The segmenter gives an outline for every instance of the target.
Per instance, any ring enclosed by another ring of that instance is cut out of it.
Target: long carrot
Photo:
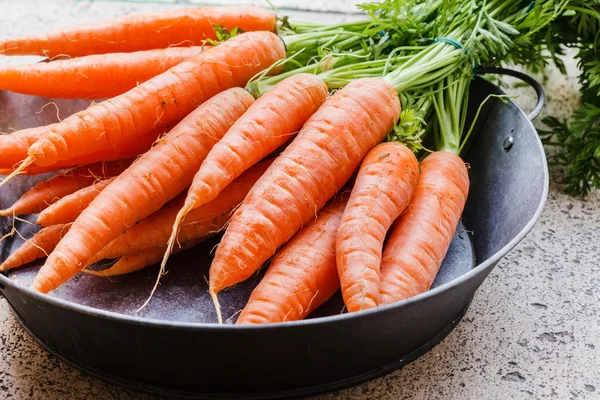
[[[52,252],[61,239],[68,230],[68,225],[61,225],[43,228],[39,231],[30,239],[26,241],[7,258],[0,266],[0,272],[16,268],[31,262],[39,258],[45,257]]]
[[[396,222],[383,253],[379,288],[380,296],[380,304],[388,304],[405,299],[426,291],[430,288],[449,247],[465,204],[469,188],[469,176],[463,160],[456,154],[439,151],[429,155],[421,162],[421,176],[413,198],[409,206]]]
[[[117,161],[127,159],[134,159],[151,148],[158,138],[167,132],[169,127],[156,129],[149,133],[133,140],[120,146],[101,150],[88,155],[72,158],[47,166],[42,167],[35,165],[31,165],[20,172],[21,174],[32,175],[57,171],[66,168],[78,167],[84,165],[102,162]],[[5,169],[0,169],[0,175],[7,175],[14,172],[17,168],[9,168]],[[27,157],[27,150],[26,148],[23,157]]]
[[[82,272],[92,275],[104,277],[107,277],[126,274],[138,271],[160,262],[164,253],[165,247],[156,247],[152,249],[129,254],[121,256],[111,267],[101,270],[95,270],[87,268],[83,269]],[[174,250],[174,254],[191,248],[202,242],[204,239],[195,239],[188,241],[182,242],[180,247],[179,247]]]
[[[290,240],[273,259],[264,276],[252,293],[246,305],[237,320],[236,324],[259,324],[291,321],[303,319],[325,302],[341,287],[336,267],[335,246],[337,229],[348,198],[343,192],[337,199],[322,209],[315,219]]]
[[[223,289],[247,279],[288,240],[321,209],[348,180],[357,168],[368,151],[382,141],[398,120],[400,113],[400,104],[397,93],[388,82],[382,79],[369,78],[355,80],[329,98],[305,124],[294,140],[273,163],[253,188],[231,219],[225,234],[218,247],[210,269],[209,290],[218,311],[217,293]]]
[[[347,310],[351,312],[377,307],[379,295],[379,274],[384,240],[391,225],[407,206],[412,198],[419,179],[419,163],[411,150],[398,142],[389,142],[378,145],[369,152],[363,161],[360,168],[337,232],[336,245],[336,259],[342,293]]]
[[[230,127],[247,109],[254,99],[246,90],[239,88],[232,88],[213,97],[197,108],[176,126],[156,145],[142,156],[99,194],[76,220],[70,230],[47,260],[34,279],[33,289],[45,293],[56,288],[76,274],[80,269],[87,265],[90,259],[107,244],[137,222],[158,210],[190,185],[194,175],[208,152]]]
[[[435,114],[433,137],[436,151],[428,155],[421,163],[421,176],[413,198],[407,209],[397,220],[383,252],[380,279],[380,304],[388,304],[411,297],[428,290],[433,282],[449,247],[467,199],[470,184],[466,165],[459,155],[474,126],[474,121],[467,132],[465,126],[469,101],[470,76],[459,73],[438,82],[438,89],[432,98]]]
[[[55,125],[54,124],[50,125],[19,130],[8,134],[4,134],[0,135],[0,168],[7,169],[11,169],[18,163],[27,157],[29,147],[39,139],[50,129]]]
[[[75,57],[97,54],[137,51],[179,46],[201,45],[205,39],[217,39],[213,24],[221,25],[230,30],[237,27],[244,31],[256,31],[260,30],[275,31],[276,18],[274,14],[263,8],[248,6],[228,6],[224,7],[200,7],[165,10],[142,14],[136,14],[52,32],[41,35],[0,40],[0,55],[38,55],[52,58],[63,55]]]
[[[36,224],[47,227],[58,224],[64,224],[73,222],[90,203],[98,196],[100,192],[117,178],[113,177],[101,181],[92,183],[92,185],[83,188],[71,194],[65,196],[41,212],[37,217]]]
[[[274,160],[268,159],[252,167],[229,185],[212,201],[195,209],[186,216],[177,237],[177,243],[186,241],[216,233],[224,227],[233,211],[243,200],[254,184]],[[148,216],[127,230],[102,249],[90,262],[90,264],[106,258],[115,258],[122,255],[151,249],[158,246],[165,248],[167,244],[175,218],[184,201],[185,196],[183,193],[160,210]]]
[[[228,185],[250,167],[282,145],[294,135],[326,99],[328,92],[327,87],[322,79],[310,74],[297,74],[280,82],[258,99],[215,146],[210,152],[197,173],[188,192],[186,200],[174,223],[169,246],[174,244],[179,225],[189,211],[211,201]],[[163,263],[167,261],[169,254],[167,250]]]
[[[87,56],[78,58],[0,68],[0,90],[7,90],[18,93],[54,98],[78,98],[93,99],[114,97],[123,93],[178,64],[201,54],[203,50],[208,50],[211,46],[195,46],[193,47],[177,47],[142,51],[131,53],[119,53]]]
[[[113,148],[150,132],[160,126],[169,125],[191,112],[200,104],[217,94],[229,88],[245,85],[250,78],[269,67],[277,61],[285,57],[285,50],[283,42],[277,35],[269,32],[247,32],[234,37],[195,58],[183,62],[127,92],[109,100],[94,105],[63,120],[29,148],[29,155],[21,164],[18,169],[1,182],[0,187],[31,164],[46,166],[101,150]]]
[[[21,198],[8,208],[0,211],[0,216],[7,216],[15,214],[29,214],[41,212],[53,203],[65,196],[73,193],[92,184],[97,181],[118,175],[130,166],[134,160],[130,159],[104,163],[100,163],[84,166],[63,172],[37,184],[20,197]]]

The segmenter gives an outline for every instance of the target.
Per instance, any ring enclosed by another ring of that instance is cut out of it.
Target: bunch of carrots
[[[34,187],[0,215],[13,216],[35,213],[42,229],[18,248],[0,266],[2,272],[48,256],[31,285],[36,292],[49,293],[80,272],[103,276],[130,273],[161,262],[154,294],[170,254],[192,248],[210,236],[223,232],[209,271],[209,290],[222,323],[218,293],[249,278],[268,262],[267,270],[236,323],[272,323],[303,319],[340,289],[349,313],[397,302],[430,289],[456,230],[469,190],[469,176],[460,152],[471,131],[465,132],[466,108],[473,63],[503,56],[513,41],[508,34],[523,38],[555,16],[550,12],[532,19],[523,0],[461,2],[429,0],[429,8],[407,0],[404,9],[389,1],[363,7],[371,16],[363,21],[333,25],[278,19],[272,12],[256,7],[205,7],[133,16],[39,36],[0,41],[0,55],[45,55],[51,62],[0,69],[0,89],[40,96],[102,99],[59,123],[0,135],[0,166],[7,175],[0,187],[20,174],[57,173]],[[489,43],[493,25],[501,23],[504,34],[499,36],[505,45],[483,49],[475,44]],[[107,258],[119,261],[101,271],[90,266]],[[435,150],[423,150],[422,135],[433,138]],[[460,24],[447,25],[447,12],[458,12]],[[466,52],[459,43],[471,41],[472,51]],[[443,32],[445,40],[429,40]]]

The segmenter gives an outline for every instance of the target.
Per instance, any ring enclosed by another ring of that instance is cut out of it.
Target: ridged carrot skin
[[[280,82],[259,98],[215,146],[202,164],[188,192],[187,202],[197,207],[214,199],[225,187],[249,168],[282,145],[300,130],[302,126],[327,98],[328,92],[327,87],[322,79],[312,74],[301,73],[290,77]]]
[[[89,263],[90,259],[114,239],[137,222],[157,211],[189,186],[202,161],[213,146],[255,100],[246,90],[239,88],[232,88],[217,95],[205,102],[186,117],[166,135],[150,150],[143,155],[98,195],[75,221],[70,229],[35,277],[33,284],[35,290],[45,293],[56,288],[73,276]]]
[[[118,175],[130,166],[134,160],[130,159],[104,163],[105,162],[84,166],[63,172],[37,184],[20,197],[21,198],[8,208],[4,210],[0,210],[0,216],[5,216],[37,213],[42,211],[52,204],[60,199],[81,189],[89,186],[95,182]]]
[[[29,147],[44,135],[47,131],[47,130],[52,128],[54,124],[52,125],[30,128],[20,130],[7,134],[0,135],[0,168],[8,170],[12,170],[15,165],[27,157]],[[5,172],[11,173],[7,171],[1,171]]]
[[[336,266],[335,248],[336,232],[349,196],[342,194],[318,213],[317,218],[312,221],[288,242],[273,259],[263,277],[252,293],[245,307],[238,318],[236,324],[262,324],[301,320],[329,299],[340,288],[340,284]]]
[[[96,99],[113,97],[121,94],[184,61],[199,55],[204,51],[210,50],[210,46],[195,46],[193,47],[178,47],[141,51],[130,53],[117,53],[98,55],[94,55],[50,62],[4,67],[0,69],[0,90],[6,90],[18,93],[52,98],[89,99]]]
[[[363,161],[359,170],[347,205],[337,231],[336,248],[337,267],[341,284],[342,293],[347,310],[353,312],[377,307],[379,299],[379,274],[384,240],[391,225],[407,206],[412,198],[419,179],[419,163],[410,149],[400,143],[390,142],[378,145],[369,152]]]
[[[96,276],[107,277],[132,273],[143,269],[149,266],[154,265],[160,262],[164,253],[165,249],[164,247],[154,247],[154,248],[147,250],[124,255],[117,260],[113,265],[108,268],[101,270],[83,269],[82,272]],[[181,242],[181,247],[177,247],[173,252],[175,254],[193,247],[202,242],[202,238],[198,239],[194,239],[189,241]]]
[[[90,203],[98,196],[101,191],[117,178],[113,177],[97,182],[95,182],[90,185],[62,198],[48,207],[39,214],[35,224],[47,227],[58,224],[65,224],[73,222]]]
[[[191,211],[186,217],[178,232],[177,242],[183,242],[210,235],[221,231],[229,219],[233,211],[243,200],[254,184],[266,170],[273,160],[268,159],[252,167],[229,185],[212,201]],[[175,218],[186,196],[182,194],[160,210],[148,216],[127,230],[101,250],[89,263],[94,263],[102,259],[115,258],[123,255],[146,250],[150,250],[158,246],[165,248],[167,244]]]
[[[26,241],[7,258],[0,266],[0,272],[16,268],[29,263],[37,259],[45,257],[52,252],[61,239],[68,230],[68,226],[62,224],[44,228],[39,231],[30,239]]]
[[[285,57],[285,50],[283,42],[277,35],[269,32],[245,32],[226,41],[207,52],[175,66],[121,95],[96,104],[63,120],[29,148],[28,157],[22,164],[34,163],[41,166],[51,165],[61,161],[120,146],[165,125],[171,125],[193,111],[196,107],[219,93],[234,87],[243,87],[254,75],[270,66],[275,62]]]
[[[421,164],[421,177],[413,198],[409,206],[395,223],[390,237],[383,252],[380,279],[380,305],[388,304],[412,297],[429,290],[436,276],[440,266],[447,252],[466,202],[469,189],[469,177],[464,161],[458,156],[449,152],[434,152],[426,157]]]
[[[386,80],[374,78],[367,78],[354,81],[331,96],[305,124],[295,139],[274,162],[254,186],[240,207],[231,218],[228,228],[216,251],[210,270],[210,291],[214,300],[219,291],[247,279],[304,225],[308,223],[348,180],[356,170],[367,153],[385,138],[400,116],[400,104],[397,93]]]
[[[174,46],[199,46],[207,38],[216,39],[213,24],[221,25],[230,30],[237,26],[244,31],[275,31],[276,15],[263,8],[248,6],[222,6],[220,7],[200,7],[165,10],[142,14],[136,14],[55,31],[40,35],[5,39],[0,42],[0,55],[38,55],[52,58],[63,55],[74,57],[108,53],[127,52],[164,48]]]

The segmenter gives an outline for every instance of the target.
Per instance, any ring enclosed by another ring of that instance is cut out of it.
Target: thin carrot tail
[[[29,156],[23,161],[21,165],[3,180],[0,183],[0,187],[4,186],[6,183],[16,176],[20,174],[26,170],[26,168],[33,164],[35,160],[34,159],[33,157]],[[6,216],[6,214],[0,214],[1,215]],[[5,211],[7,210],[2,210]]]
[[[218,299],[217,294],[212,288],[209,292],[215,308],[217,315],[218,322],[219,324],[223,324],[221,309]]]
[[[174,223],[171,235],[169,239],[165,253],[161,263],[160,269],[154,286],[148,298],[144,303],[137,311],[139,312],[148,305],[157,289],[160,282],[161,276],[165,274],[166,266],[169,257],[173,250],[174,245],[176,241],[179,230],[180,225],[190,210],[194,208],[195,202],[186,203],[182,209],[178,213]]]

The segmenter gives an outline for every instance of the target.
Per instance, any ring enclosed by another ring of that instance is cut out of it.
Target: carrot
[[[75,57],[97,54],[137,51],[179,46],[201,45],[205,39],[217,39],[213,24],[223,25],[228,31],[236,27],[244,31],[255,31],[260,30],[275,31],[276,18],[274,14],[263,8],[248,6],[229,6],[227,7],[200,7],[165,10],[142,14],[136,14],[52,32],[41,35],[0,40],[0,55],[38,55],[52,58],[63,55]]]
[[[72,223],[100,192],[117,178],[113,177],[101,181],[92,183],[92,185],[83,188],[71,194],[65,196],[41,212],[36,220],[36,224],[47,227],[52,225]]]
[[[195,47],[177,47],[162,49],[140,51],[132,53],[118,53],[102,55],[94,55],[71,59],[40,63],[5,67],[0,69],[0,90],[7,90],[19,93],[54,98],[80,98],[93,99],[113,97],[123,93],[178,64],[202,53],[203,49],[207,51],[210,47],[193,46]]]
[[[118,148],[111,148],[95,152],[91,154],[62,161],[58,163],[42,167],[35,165],[30,165],[20,173],[27,175],[32,175],[50,172],[54,172],[65,168],[78,167],[84,165],[102,162],[117,161],[127,159],[134,159],[151,148],[158,138],[168,131],[168,127],[156,129],[148,134],[133,140],[125,144]],[[14,173],[14,168],[8,169],[0,169],[0,175]],[[27,153],[25,149],[25,158]]]
[[[206,236],[218,232],[224,227],[233,211],[243,200],[253,185],[271,164],[272,160],[266,160],[251,168],[230,184],[212,201],[190,212],[184,220],[177,237],[177,242],[187,241]],[[122,255],[151,249],[158,246],[165,248],[167,244],[175,218],[184,201],[185,195],[183,193],[160,210],[148,216],[127,230],[102,249],[90,262],[90,264],[106,258],[115,258]]]
[[[200,104],[217,94],[229,88],[245,85],[249,79],[275,62],[285,57],[285,48],[282,40],[274,34],[267,32],[247,32],[234,37],[195,58],[185,61],[129,91],[107,101],[96,104],[63,120],[29,148],[29,155],[21,164],[18,169],[1,182],[0,187],[23,169],[34,163],[41,166],[51,165],[61,161],[89,154],[94,151],[117,147],[147,133],[160,126],[168,125],[190,113]]]
[[[274,258],[260,282],[253,291],[246,305],[237,320],[236,324],[258,324],[291,321],[303,319],[325,302],[341,287],[336,267],[335,246],[337,229],[348,198],[344,193],[321,210],[315,219],[290,240]]]
[[[407,206],[411,200],[419,179],[419,163],[411,150],[397,142],[389,142],[378,145],[369,152],[361,164],[351,195],[338,228],[336,242],[336,260],[342,293],[347,310],[351,312],[377,307],[379,296],[379,276],[383,245],[387,233],[391,225]]]
[[[19,130],[8,134],[4,134],[0,135],[0,153],[3,157],[0,157],[0,167],[4,169],[11,169],[15,165],[27,157],[29,147],[45,134],[47,130],[52,128],[54,124],[50,125]]]
[[[413,198],[409,206],[395,223],[390,237],[383,252],[379,289],[380,295],[380,304],[390,304],[411,297],[428,290],[431,286],[450,245],[465,204],[469,188],[469,178],[465,164],[458,155],[444,151],[438,151],[427,156],[421,163],[421,176]]]
[[[329,98],[305,124],[294,140],[273,163],[252,189],[240,207],[231,218],[229,225],[216,251],[210,270],[210,292],[216,307],[219,311],[217,293],[223,289],[247,279],[309,220],[314,217],[325,204],[348,180],[357,168],[368,151],[382,141],[398,120],[400,113],[400,104],[397,93],[386,80],[374,78],[355,80]]]
[[[111,267],[101,270],[94,270],[86,268],[81,271],[91,275],[107,277],[126,274],[138,271],[160,262],[164,253],[164,247],[158,247],[146,251],[142,251],[121,256]],[[180,243],[182,246],[174,250],[174,254],[191,248],[202,242],[203,239],[196,239]]]
[[[169,246],[173,245],[181,222],[189,211],[211,201],[228,185],[250,167],[285,143],[291,136],[295,134],[326,99],[328,92],[327,87],[321,78],[311,74],[298,74],[281,81],[255,102],[248,110],[231,128],[223,138],[209,153],[195,176],[187,195],[185,203],[178,215],[173,226]],[[167,261],[169,254],[167,249],[163,263]]]
[[[71,228],[40,270],[34,280],[33,289],[45,293],[56,288],[73,276],[89,262],[91,258],[127,228],[156,211],[189,186],[202,161],[215,143],[224,135],[229,128],[247,109],[254,99],[246,90],[239,88],[232,88],[213,97],[194,110],[167,134],[150,150],[143,155],[98,195],[76,220]]]
[[[46,257],[56,246],[68,229],[68,225],[60,225],[43,228],[39,231],[30,239],[26,241],[7,258],[0,266],[0,272],[16,268],[29,263],[39,258]]]
[[[0,210],[0,216],[7,216],[15,214],[29,214],[41,212],[53,203],[65,196],[73,193],[92,184],[97,181],[118,175],[128,167],[134,160],[122,160],[108,163],[100,163],[84,166],[55,175],[50,178],[35,185],[10,207],[4,210]]]

